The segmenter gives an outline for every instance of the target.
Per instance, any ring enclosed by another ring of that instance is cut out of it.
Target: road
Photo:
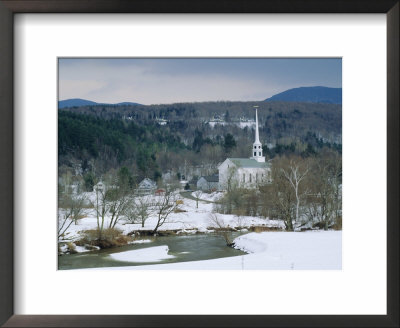
[[[182,197],[196,201],[196,198],[192,196],[191,191],[184,191],[180,192],[180,194]],[[205,200],[201,199],[198,200],[206,203],[216,203],[213,201]]]

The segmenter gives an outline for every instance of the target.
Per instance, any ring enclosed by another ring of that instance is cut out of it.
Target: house
[[[255,139],[251,151],[252,156],[249,158],[228,158],[218,167],[219,175],[219,188],[222,190],[229,190],[235,187],[250,189],[255,188],[260,184],[263,184],[271,181],[271,171],[270,164],[265,161],[265,157],[263,155],[262,145],[259,139],[257,107],[256,108],[256,116]]]
[[[139,184],[137,191],[140,194],[149,194],[154,192],[157,188],[157,183],[152,180],[148,178],[144,178]]]
[[[218,190],[219,186],[219,175],[217,174],[209,176],[203,176],[199,178],[196,185],[197,187],[197,189],[204,191],[214,191]]]
[[[162,125],[166,125],[168,122],[168,120],[161,118],[157,118],[156,120],[157,124]]]
[[[161,196],[165,195],[166,192],[165,189],[160,189],[162,188],[158,189],[155,191],[155,195],[157,196]]]
[[[190,188],[190,189],[194,189],[197,188],[198,176],[194,176],[191,180],[190,179],[188,183]]]

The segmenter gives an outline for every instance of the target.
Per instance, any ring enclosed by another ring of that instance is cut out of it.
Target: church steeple
[[[259,140],[259,134],[258,123],[258,119],[257,110],[258,106],[254,106],[254,107],[256,110],[256,122],[255,137],[255,143],[260,144],[261,144]]]
[[[255,142],[253,143],[252,152],[252,157],[249,158],[254,159],[259,162],[265,162],[265,157],[261,156],[264,154],[262,154],[263,150],[262,149],[262,145],[259,139],[258,121],[258,117],[257,110],[258,106],[252,106],[255,108],[256,112],[256,118],[255,137]]]

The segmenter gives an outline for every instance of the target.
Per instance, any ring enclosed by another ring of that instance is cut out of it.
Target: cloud
[[[103,81],[93,80],[83,80],[77,79],[73,80],[69,79],[65,80],[60,78],[59,85],[59,99],[78,98],[83,98],[78,95],[85,95],[89,96],[91,94],[96,94],[97,91],[105,87],[107,85]]]
[[[295,61],[280,62],[276,60],[204,59],[69,59],[64,61],[60,59],[59,72],[59,99],[82,98],[100,102],[106,102],[113,103],[125,101],[132,101],[147,104],[201,101],[232,100],[230,101],[262,100],[274,94],[290,88],[305,85],[327,85],[332,82],[325,78],[323,70],[321,71],[321,62],[318,62],[318,69],[315,73],[308,66],[305,74],[304,65],[296,65]],[[293,68],[288,69],[288,62]]]

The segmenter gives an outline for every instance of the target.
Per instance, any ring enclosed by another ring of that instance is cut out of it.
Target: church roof
[[[265,168],[269,167],[269,163],[267,162],[259,162],[254,159],[240,158],[229,158],[229,160],[233,162],[236,166],[246,168]]]

